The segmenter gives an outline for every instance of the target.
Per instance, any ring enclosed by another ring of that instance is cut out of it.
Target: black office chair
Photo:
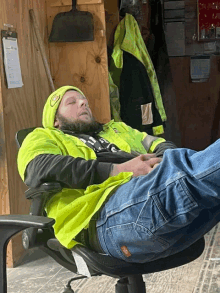
[[[47,218],[44,209],[44,205],[46,200],[58,192],[62,189],[59,183],[53,182],[43,184],[38,188],[30,188],[25,192],[26,198],[32,201],[29,215],[4,215],[0,216],[0,282],[0,292],[7,293],[6,264],[6,250],[8,242],[13,235],[23,230],[22,241],[25,249],[29,249],[34,247],[38,247],[49,255],[65,268],[77,274],[81,268],[77,267],[77,258],[73,258],[73,252],[84,261],[91,276],[106,275],[119,279],[116,285],[115,293],[146,293],[145,282],[144,284],[142,274],[152,273],[170,269],[189,263],[199,257],[202,253],[205,247],[204,236],[199,240],[183,251],[171,256],[151,262],[142,264],[136,263],[130,263],[102,254],[97,253],[82,245],[76,245],[71,251],[62,246],[55,237],[52,226],[56,220]],[[34,128],[30,128],[19,131],[16,135],[16,141],[19,148],[24,139]],[[82,275],[70,280],[65,288],[64,293],[68,293],[75,292],[71,289],[70,282],[80,278],[85,278],[88,276]]]

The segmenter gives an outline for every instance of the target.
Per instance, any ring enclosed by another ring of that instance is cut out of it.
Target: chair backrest
[[[16,134],[15,139],[18,146],[18,148],[20,148],[23,142],[23,141],[27,135],[33,131],[36,127],[32,127],[32,128],[23,129],[18,131]]]

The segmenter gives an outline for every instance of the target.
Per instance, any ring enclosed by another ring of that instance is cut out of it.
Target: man
[[[26,137],[19,151],[18,158],[18,165],[19,173],[27,186],[36,187],[45,182],[59,181],[63,188],[61,192],[55,195],[47,201],[45,208],[48,216],[55,219],[54,229],[55,235],[62,245],[71,249],[76,243],[80,242],[99,252],[105,253],[129,262],[147,262],[179,252],[189,246],[204,235],[219,221],[220,187],[220,165],[219,158],[220,144],[219,140],[204,151],[198,152],[187,149],[178,149],[171,142],[167,142],[162,138],[154,137],[138,131],[121,122],[110,121],[109,123],[102,125],[94,120],[86,98],[78,88],[66,86],[59,89],[50,95],[45,105],[43,113],[43,128],[37,128]]]

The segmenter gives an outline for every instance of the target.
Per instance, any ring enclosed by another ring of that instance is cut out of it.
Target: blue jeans
[[[215,226],[219,222],[220,216],[220,139],[204,150],[199,152],[184,148],[169,150],[165,151],[162,162],[150,173],[146,175],[132,178],[131,180],[118,188],[101,209],[99,218],[97,221],[97,231],[100,244],[105,253],[114,257],[130,262],[137,262],[142,263],[151,261],[171,255],[181,251],[188,247],[195,242]]]

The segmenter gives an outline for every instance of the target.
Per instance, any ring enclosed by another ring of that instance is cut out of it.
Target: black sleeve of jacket
[[[163,155],[165,151],[165,150],[170,149],[174,149],[178,147],[173,143],[169,141],[165,141],[167,142],[163,142],[156,146],[155,150],[152,152],[155,153],[157,157],[163,157]]]
[[[90,185],[95,184],[99,184],[108,178],[111,170],[112,163],[99,162],[98,160],[87,160],[80,158],[75,158],[71,156],[67,156],[47,154],[41,154],[34,158],[28,165],[26,169],[25,176],[25,185],[35,188],[42,184],[46,182],[58,182],[65,188],[86,189]]]

